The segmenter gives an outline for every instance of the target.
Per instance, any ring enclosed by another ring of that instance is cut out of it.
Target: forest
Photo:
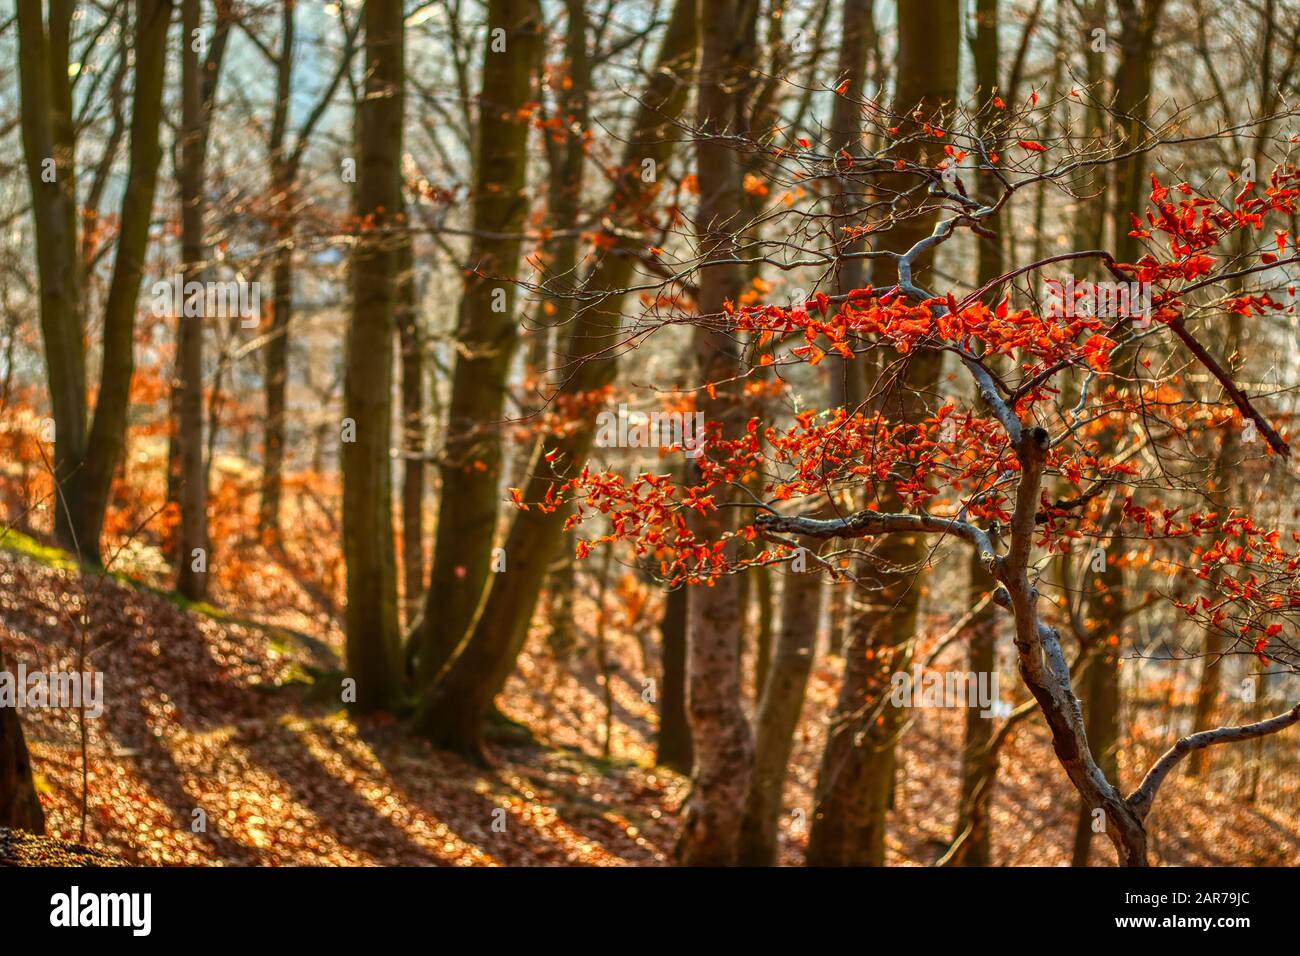
[[[1300,864],[1300,322],[1300,3],[1295,0],[0,0],[0,866],[1282,867]]]

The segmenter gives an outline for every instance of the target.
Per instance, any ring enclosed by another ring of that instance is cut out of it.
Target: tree
[[[656,764],[689,774],[693,761],[693,749],[686,705],[687,592],[684,586],[669,591],[664,597],[664,607],[661,625],[662,685],[659,696],[659,722],[656,746]]]
[[[823,578],[817,569],[807,569],[806,551],[816,547],[815,540],[800,542],[805,552],[798,552],[785,576],[781,600],[781,615],[769,677],[763,686],[755,720],[754,738],[754,767],[743,811],[738,862],[743,865],[772,865],[777,862],[779,825],[786,774],[814,657],[817,632],[815,623],[820,618]]]
[[[44,814],[34,783],[29,755],[16,707],[0,707],[0,827],[24,829],[36,833],[44,833]],[[0,654],[0,671],[6,671],[3,654]]]
[[[872,549],[870,562],[884,584],[852,626],[845,651],[846,667],[819,776],[809,839],[809,863],[825,865],[884,865],[886,811],[892,802],[895,772],[894,749],[902,714],[880,706],[880,695],[888,686],[888,673],[907,669],[921,593],[914,572],[925,562],[927,546],[922,535],[899,534],[885,539]],[[901,139],[900,159],[922,166],[937,166],[940,154],[924,135],[927,126],[942,124],[941,111],[955,99],[960,28],[957,3],[952,0],[899,3],[899,50],[894,101],[900,127],[910,132]],[[938,379],[942,356],[926,352],[905,354],[894,372],[885,370],[867,389],[890,420],[912,421],[920,414],[916,399],[934,387]],[[880,240],[884,248],[900,255],[916,247],[933,228],[939,210],[914,188],[900,198],[905,211]],[[882,512],[895,505],[887,487],[871,489]],[[923,257],[914,262],[919,271]]]
[[[367,0],[364,10],[366,80],[364,97],[358,105],[357,222],[358,237],[352,265],[352,313],[348,336],[345,387],[345,418],[342,424],[343,540],[347,569],[347,666],[356,684],[355,704],[363,710],[394,707],[403,688],[391,498],[390,432],[392,413],[393,356],[402,238],[406,226],[401,168],[404,113],[404,20],[402,0]]]
[[[80,289],[81,274],[77,235],[76,143],[69,69],[69,45],[74,3],[51,3],[48,28],[38,0],[20,0],[18,14],[22,137],[35,225],[41,305],[41,327],[55,428],[54,476],[59,488],[54,530],[59,543],[88,561],[99,563],[101,535],[111,482],[124,448],[128,396],[134,367],[135,316],[160,160],[159,132],[166,60],[166,40],[173,9],[172,0],[138,0],[134,5],[134,78],[127,181],[121,200],[120,225],[111,281],[104,310],[98,397],[92,414],[87,402],[86,353]]]
[[[757,4],[743,0],[728,0],[700,9],[701,43],[697,105],[696,163],[700,192],[696,223],[700,261],[697,307],[702,320],[695,328],[693,340],[697,372],[705,388],[696,398],[696,407],[719,426],[722,441],[736,438],[743,428],[743,406],[735,383],[740,358],[725,306],[741,293],[741,273],[731,248],[732,237],[742,229],[741,171],[725,135],[745,135],[745,102]],[[687,664],[687,709],[694,747],[693,785],[684,809],[674,858],[683,865],[730,865],[739,859],[740,808],[748,792],[753,759],[751,731],[741,704],[740,671],[741,618],[738,577],[724,575],[709,587],[692,589],[688,596]],[[694,534],[707,539],[722,539],[730,525],[728,511],[703,509],[692,518]],[[710,463],[707,450],[695,460],[692,478],[703,485]],[[719,499],[727,501],[733,493],[718,488]],[[726,545],[734,561],[736,542]]]
[[[500,504],[501,422],[505,402],[506,380],[517,345],[515,305],[522,228],[529,201],[526,189],[528,117],[536,63],[540,54],[541,12],[536,0],[490,0],[483,52],[483,84],[479,99],[478,133],[470,248],[456,328],[456,357],[440,464],[441,490],[433,561],[423,619],[415,635],[417,685],[427,688],[465,637],[477,609],[490,568]]]
[[[271,232],[274,243],[272,262],[273,294],[271,324],[264,347],[265,388],[264,455],[258,517],[263,533],[275,537],[280,525],[286,433],[287,394],[295,270],[295,237],[301,207],[300,180],[305,152],[354,56],[362,17],[350,24],[345,20],[347,6],[338,6],[343,45],[335,69],[296,133],[290,129],[290,108],[294,93],[294,77],[297,4],[292,0],[281,0],[281,37],[278,55],[260,40],[254,44],[276,71],[275,96],[267,144],[269,165],[269,189],[272,205]]]
[[[695,63],[697,24],[694,0],[676,0],[657,58],[633,119],[621,163],[613,172],[598,245],[605,249],[584,278],[582,296],[591,301],[577,313],[564,341],[563,383],[551,401],[574,418],[571,428],[542,435],[535,445],[527,471],[528,483],[517,497],[542,503],[515,515],[503,546],[509,558],[505,570],[492,575],[471,633],[436,681],[425,688],[418,720],[422,733],[453,749],[477,753],[482,721],[516,664],[550,562],[570,516],[567,510],[546,505],[547,492],[564,477],[581,473],[591,449],[604,391],[616,376],[618,338],[628,286],[659,181],[673,151],[673,139],[666,134],[672,119],[682,113],[687,91],[682,79]]]
[[[181,211],[182,278],[185,283],[202,282],[207,273],[204,227],[206,178],[205,163],[215,97],[230,26],[229,9],[223,2],[217,5],[217,26],[205,61],[200,62],[201,0],[182,0],[181,161],[178,177]],[[206,598],[210,544],[208,537],[208,487],[204,437],[204,375],[203,348],[205,312],[195,320],[185,315],[177,316],[178,382],[176,436],[179,446],[179,481],[181,532],[178,553],[177,590],[192,601]]]
[[[1191,330],[1190,305],[1204,290],[1229,285],[1242,273],[1217,266],[1210,252],[1233,245],[1240,230],[1265,231],[1269,222],[1287,223],[1300,205],[1300,171],[1276,168],[1264,190],[1249,183],[1231,198],[1231,212],[1184,181],[1169,187],[1153,177],[1145,217],[1131,216],[1132,238],[1149,240],[1137,262],[1123,263],[1101,250],[1078,250],[1019,266],[962,297],[918,286],[916,260],[967,227],[977,229],[1034,176],[977,155],[966,175],[1003,177],[997,202],[980,204],[947,187],[941,168],[881,161],[877,175],[924,177],[946,208],[929,233],[896,254],[897,283],[885,291],[866,287],[834,302],[824,293],[790,307],[762,304],[728,308],[731,329],[772,335],[783,363],[820,362],[828,347],[852,356],[884,346],[899,354],[954,354],[977,391],[980,408],[927,399],[924,383],[902,387],[910,396],[869,414],[810,409],[783,427],[752,419],[743,434],[711,441],[713,469],[705,481],[683,484],[645,475],[630,483],[609,472],[586,474],[553,492],[552,499],[584,502],[582,512],[607,516],[619,532],[603,540],[632,539],[639,551],[658,550],[668,571],[708,587],[752,564],[791,554],[798,540],[864,540],[879,554],[891,539],[923,537],[936,546],[947,539],[971,547],[997,586],[992,600],[1011,615],[1019,675],[1046,723],[1059,764],[1126,866],[1148,863],[1146,823],[1161,784],[1184,758],[1207,747],[1268,736],[1300,723],[1300,702],[1266,720],[1188,734],[1151,764],[1138,786],[1126,795],[1095,754],[1064,649],[1055,604],[1043,600],[1042,567],[1077,541],[1098,542],[1117,532],[1127,540],[1180,542],[1188,564],[1171,554],[1173,567],[1213,586],[1213,597],[1170,601],[1190,621],[1228,637],[1236,651],[1295,674],[1300,654],[1288,632],[1300,602],[1300,554],[1280,534],[1241,512],[1184,514],[1161,499],[1182,487],[1171,459],[1197,464],[1205,458],[1196,445],[1217,436],[1217,426],[1179,430],[1184,414],[1209,423],[1240,415],[1265,448],[1256,467],[1275,469],[1291,456],[1286,440]],[[1011,308],[1009,292],[993,305],[983,301],[1019,275],[1076,259],[1094,259],[1130,297],[1082,310],[1062,286],[1047,307]],[[1138,394],[1129,393],[1116,360],[1140,337],[1157,337],[1166,348],[1184,350],[1222,389],[1221,401],[1182,400],[1173,373],[1149,369]],[[766,500],[753,501],[754,521],[737,529],[686,521],[684,513],[717,514],[738,474],[763,469]],[[843,517],[814,517],[822,502],[867,479],[878,500]],[[873,708],[863,717],[863,737],[899,723],[906,705],[874,684]],[[1157,431],[1165,445],[1159,465],[1144,469],[1131,450],[1106,443],[1118,421],[1131,442]],[[1265,316],[1287,308],[1266,295],[1248,293],[1220,298],[1202,316],[1247,309]],[[1299,260],[1288,229],[1278,228],[1249,275]],[[721,559],[731,541],[762,535],[778,550],[743,561]],[[1084,398],[1069,408],[1055,384],[1070,369],[1086,371]],[[948,141],[954,158],[978,147],[970,133],[932,127],[926,136]],[[1150,388],[1178,397],[1176,414],[1152,408]],[[1042,143],[1022,138],[1016,145],[1028,157],[1048,150]],[[1068,409],[1087,406],[1095,386],[1098,413],[1083,419]],[[999,373],[989,358],[1015,355],[1014,371]],[[1069,496],[1052,499],[1048,481],[1069,486]],[[860,853],[856,833],[845,831],[845,852]],[[873,584],[892,604],[891,581]]]
[[[992,723],[975,707],[968,707],[966,714],[958,813],[954,831],[958,836],[970,830],[960,859],[964,866],[988,866],[992,860],[987,808],[988,793],[978,793],[983,805],[977,805],[977,792],[992,786],[984,780],[985,757],[993,735]],[[997,0],[977,0],[972,50],[978,95],[981,99],[980,132],[984,150],[994,152],[1001,148],[1002,112],[992,105],[999,91],[1000,48],[999,35],[1000,22]],[[992,673],[996,665],[997,610],[989,598],[996,584],[976,557],[971,556],[968,600],[978,609],[970,621],[968,661],[971,673]],[[1003,272],[1003,245],[1000,236],[987,236],[980,239],[977,251],[977,286],[993,281]],[[981,178],[981,202],[996,202],[996,186]]]

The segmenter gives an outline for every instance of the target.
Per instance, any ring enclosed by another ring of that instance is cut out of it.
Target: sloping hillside
[[[186,608],[165,594],[105,576],[82,576],[57,554],[11,536],[28,553],[0,550],[0,639],[10,666],[76,669],[81,656],[105,677],[103,716],[87,721],[85,765],[75,711],[22,711],[52,838],[78,840],[84,783],[86,800],[85,842],[133,864],[302,865],[663,864],[671,855],[676,810],[686,795],[684,778],[653,766],[654,707],[641,699],[641,645],[626,633],[614,641],[612,759],[600,758],[605,701],[593,658],[580,652],[559,667],[539,630],[500,702],[505,716],[490,748],[491,768],[477,768],[415,740],[395,720],[351,719],[338,702],[338,656],[334,642],[203,608]],[[1156,859],[1172,864],[1300,863],[1300,839],[1294,831],[1295,788],[1270,788],[1253,807],[1225,791],[1212,774],[1207,785],[1171,781],[1153,828]],[[1007,863],[1060,865],[1068,860],[1075,803],[1040,731],[1030,723],[1009,746],[994,810],[995,860]],[[891,846],[892,862],[925,864],[934,861],[948,835],[955,798],[959,720],[951,713],[917,719],[905,736]],[[814,673],[803,726],[814,728],[796,741],[784,836],[784,861],[800,863],[806,815],[837,674],[822,668]],[[30,855],[21,843],[16,860],[59,861],[62,853]],[[100,861],[71,846],[67,862]]]

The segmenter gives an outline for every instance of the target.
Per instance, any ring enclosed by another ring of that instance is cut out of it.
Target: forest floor
[[[510,721],[488,747],[490,768],[476,767],[413,739],[395,719],[352,719],[338,705],[340,634],[336,620],[313,596],[295,593],[288,576],[271,583],[284,600],[251,620],[237,607],[190,606],[169,594],[109,575],[83,575],[61,554],[11,532],[0,539],[0,639],[9,669],[78,669],[81,657],[106,676],[104,714],[86,721],[85,759],[76,711],[26,709],[21,713],[51,834],[145,865],[663,865],[670,860],[677,813],[688,791],[685,777],[653,765],[655,706],[642,699],[642,673],[658,673],[634,634],[610,628],[611,757],[603,757],[604,696],[589,637],[563,665],[556,663],[540,624],[498,704]],[[1200,781],[1177,775],[1165,785],[1151,825],[1153,857],[1170,865],[1300,864],[1300,785],[1294,740],[1288,757],[1258,781],[1254,802],[1242,796],[1240,767],[1214,765]],[[1077,803],[1041,729],[1031,717],[1006,747],[994,803],[994,860],[1002,865],[1068,864]],[[940,856],[951,830],[956,794],[962,711],[920,711],[904,736],[889,844],[890,863],[926,865]],[[801,863],[817,766],[838,678],[834,665],[815,669],[793,758],[782,827],[782,862]],[[1123,752],[1144,764],[1169,742],[1156,727]],[[1113,864],[1113,852],[1098,839],[1094,861]],[[579,608],[579,624],[596,616],[591,604]],[[1126,782],[1140,771],[1125,764]]]

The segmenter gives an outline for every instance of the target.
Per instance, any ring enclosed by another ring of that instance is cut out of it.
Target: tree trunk
[[[1206,629],[1204,658],[1196,695],[1191,732],[1195,733],[1212,728],[1215,724],[1215,716],[1222,687],[1224,666],[1222,656],[1228,648],[1226,636],[1216,629]],[[1232,460],[1239,449],[1237,432],[1226,426],[1222,434],[1212,476],[1213,487],[1209,491],[1211,500],[1220,514],[1225,514],[1235,501],[1241,500],[1232,479]],[[1230,368],[1241,345],[1242,329],[1242,315],[1233,312],[1224,319],[1226,324],[1222,353],[1223,364]],[[1202,748],[1188,756],[1186,774],[1192,778],[1205,774],[1209,764],[1209,748]],[[1263,164],[1263,151],[1261,143],[1257,148],[1256,166]]]
[[[1104,527],[1111,532],[1106,545],[1104,570],[1094,573],[1090,567],[1086,568],[1087,615],[1090,626],[1088,654],[1079,680],[1082,701],[1085,706],[1087,738],[1096,762],[1108,779],[1117,782],[1120,708],[1120,686],[1119,657],[1123,641],[1123,622],[1125,614],[1125,592],[1123,567],[1120,562],[1125,541],[1115,534],[1120,524],[1122,503],[1117,501],[1110,507]],[[1087,866],[1093,830],[1093,808],[1084,801],[1080,806],[1072,855],[1072,866]]]
[[[731,865],[738,860],[741,815],[752,769],[753,753],[750,729],[742,705],[740,662],[742,623],[738,576],[724,575],[688,590],[687,709],[695,750],[691,791],[684,808],[674,857],[681,865]],[[700,8],[701,46],[697,105],[696,164],[700,195],[697,216],[700,255],[698,311],[716,322],[725,315],[724,304],[739,300],[743,279],[740,266],[731,260],[730,237],[742,228],[741,168],[724,135],[746,135],[744,116],[756,7],[745,0],[713,0]],[[736,338],[725,328],[696,326],[693,338],[699,384],[714,386],[696,394],[696,408],[710,424],[719,423],[723,439],[735,439],[743,430],[741,397],[733,381],[740,367]],[[690,516],[689,526],[697,541],[719,541],[731,527],[731,513],[724,508]],[[734,561],[737,541],[727,543],[727,561]],[[729,493],[719,492],[714,495],[724,505]],[[687,469],[697,473],[698,462]]]
[[[418,310],[412,241],[408,234],[399,249],[398,304],[396,319],[400,352],[402,423],[402,543],[403,605],[405,622],[408,626],[418,617],[423,598],[424,566],[422,525],[425,484],[424,395],[424,345]]]
[[[346,353],[344,430],[342,443],[344,552],[347,569],[347,673],[356,681],[354,704],[361,710],[387,709],[397,704],[402,686],[391,492],[390,430],[392,413],[393,353],[401,233],[405,228],[401,167],[404,94],[404,29],[402,0],[366,0],[364,12],[366,72],[365,94],[358,107],[359,157],[357,183],[357,221],[366,223],[358,237],[352,265],[353,303]]]
[[[758,617],[755,639],[753,677],[755,703],[759,702],[770,673],[774,639],[773,634],[774,600],[772,574],[768,567],[756,567],[750,572],[754,581],[755,601]]]
[[[874,0],[844,0],[841,28],[841,42],[837,64],[837,82],[849,84],[843,94],[836,94],[831,117],[832,152],[843,151],[856,161],[863,153],[861,103],[864,98],[868,51],[874,44]],[[847,359],[833,353],[827,356],[831,386],[830,404],[855,409],[865,400],[865,380],[859,367],[861,359]],[[846,257],[838,261],[837,293],[846,294],[866,285],[867,260],[851,257],[865,248],[865,240],[856,237],[844,243],[841,251]],[[850,223],[854,208],[862,203],[862,197],[855,194],[856,182],[846,177],[837,183],[836,213],[846,225]]]
[[[1131,236],[1130,213],[1143,209],[1147,187],[1144,181],[1145,154],[1137,150],[1143,145],[1145,126],[1149,113],[1152,88],[1152,69],[1155,58],[1155,34],[1165,0],[1116,0],[1121,27],[1119,64],[1114,78],[1113,111],[1117,119],[1118,131],[1125,137],[1119,147],[1123,151],[1136,151],[1129,158],[1115,164],[1111,211],[1115,260],[1125,263],[1136,261],[1140,254],[1141,240]]]
[[[557,143],[552,135],[544,137],[551,180],[547,199],[551,228],[560,234],[547,245],[551,255],[544,284],[551,295],[548,301],[550,311],[535,335],[529,365],[531,374],[540,384],[542,375],[564,364],[563,351],[554,340],[568,329],[574,317],[576,299],[573,294],[580,290],[578,248],[587,148],[585,136],[588,129],[591,64],[587,48],[587,18],[583,0],[566,0],[567,29],[565,43],[566,72],[560,82],[558,110],[565,129],[563,143]],[[559,544],[544,587],[549,596],[552,648],[562,655],[574,644],[574,551],[571,533]],[[542,386],[548,395],[554,391],[550,380]]]
[[[987,767],[984,757],[993,735],[994,722],[990,717],[982,716],[979,706],[973,705],[966,710],[961,772],[960,800],[955,835],[971,830],[962,848],[961,863],[966,866],[988,866],[991,862],[991,843],[987,809],[997,764]],[[971,619],[968,632],[968,668],[973,674],[993,673],[996,669],[997,608],[990,602]],[[967,598],[974,606],[998,585],[974,555],[971,562],[971,580]]]
[[[261,533],[274,539],[279,533],[282,502],[289,345],[289,334],[292,311],[293,270],[292,225],[287,210],[281,210],[275,221],[276,250],[273,257],[272,274],[273,294],[271,324],[264,348],[265,419],[263,425],[263,468],[260,495],[259,520]],[[273,194],[286,196],[291,186],[274,176]]]
[[[78,469],[86,449],[88,423],[86,361],[81,310],[75,147],[71,121],[72,107],[68,73],[72,2],[50,3],[48,35],[40,0],[20,0],[17,7],[18,48],[22,138],[32,202],[40,294],[40,314],[46,371],[56,434],[54,446],[54,478],[62,486]],[[76,548],[75,533],[63,508],[55,508],[55,536],[64,547]],[[55,182],[45,182],[46,162],[52,160]]]
[[[966,712],[959,801],[955,836],[971,830],[962,847],[961,864],[967,866],[989,866],[991,859],[987,806],[993,780],[988,780],[977,799],[986,771],[983,756],[993,735],[993,720],[980,715],[980,707],[970,707]],[[979,106],[984,106],[998,93],[1000,64],[998,0],[977,0],[976,23],[972,47]],[[968,670],[974,674],[991,673],[996,667],[997,608],[990,602],[971,620],[968,632]],[[976,287],[995,279],[1005,270],[1001,237],[978,237]],[[967,599],[974,607],[996,587],[996,583],[975,554],[970,559],[970,583]],[[980,134],[988,151],[999,150],[1000,111],[986,109],[981,112]],[[996,200],[997,185],[989,175],[977,178],[978,197],[987,204]]]
[[[177,590],[188,599],[199,602],[207,597],[210,550],[207,509],[208,487],[204,435],[203,349],[206,321],[220,317],[205,314],[197,316],[177,315],[177,439],[179,464],[178,485],[181,523],[177,563]],[[207,275],[204,224],[205,161],[212,106],[224,42],[213,46],[215,58],[203,63],[190,38],[202,25],[200,0],[183,0],[181,166],[178,179],[181,204],[182,275],[186,284],[192,281],[202,283]]]
[[[44,833],[44,815],[34,783],[29,755],[16,708],[0,706],[0,826],[27,830],[36,833]],[[5,670],[4,658],[0,653],[0,671]]]
[[[296,162],[285,153],[293,75],[293,48],[296,29],[295,4],[290,0],[283,0],[281,11],[281,51],[276,67],[276,95],[270,133],[272,228],[275,244],[272,266],[273,297],[271,327],[264,348],[264,379],[266,414],[263,426],[263,465],[259,509],[259,530],[264,537],[274,540],[280,535],[285,439],[285,422],[288,375],[289,333],[293,300],[293,236],[296,211],[294,191],[298,173]]]
[[[686,712],[686,659],[687,593],[685,585],[667,592],[664,599],[664,612],[660,627],[662,644],[662,685],[659,691],[659,727],[655,763],[688,774],[693,761],[693,750],[689,724]]]
[[[1091,207],[1093,202],[1104,203],[1104,191],[1105,169],[1099,177],[1095,170],[1080,170],[1078,191],[1079,199],[1075,213],[1071,248],[1078,250],[1099,249],[1102,245],[1107,217]],[[1106,54],[1093,51],[1089,45],[1085,63],[1085,81],[1090,94],[1079,98],[1083,113],[1083,138],[1088,148],[1099,148],[1104,139],[1107,115],[1090,104],[1108,101],[1105,70]],[[1093,30],[1108,28],[1107,0],[1083,0],[1080,10],[1080,36],[1091,38]],[[1074,267],[1084,278],[1092,273],[1092,261],[1079,260]]]
[[[889,674],[909,667],[911,640],[915,631],[921,590],[919,577],[928,547],[920,534],[896,534],[887,536],[871,551],[880,565],[869,570],[882,583],[879,590],[869,595],[871,603],[852,624],[845,652],[845,673],[820,769],[807,857],[811,865],[883,865],[887,814],[893,790],[896,736],[904,719],[898,708],[888,706]],[[896,110],[909,117],[900,123],[919,132],[919,124],[911,114],[915,108],[928,120],[956,95],[960,19],[956,0],[900,0]],[[937,382],[942,365],[941,356],[928,352],[908,355],[900,382],[876,383],[879,392],[895,396],[883,411],[891,421],[917,421],[924,413],[924,403]],[[904,218],[881,239],[884,248],[903,253],[931,231],[936,216],[932,212]],[[929,166],[936,165],[939,147],[914,141],[906,157]],[[882,494],[881,511],[894,511],[896,502]]]
[[[616,357],[605,352],[618,338],[622,308],[635,263],[631,256],[616,254],[644,248],[632,234],[640,210],[652,201],[659,187],[642,179],[644,169],[663,170],[673,147],[669,119],[681,113],[687,90],[680,78],[694,63],[696,25],[694,0],[676,0],[661,50],[630,133],[621,168],[605,207],[614,244],[598,261],[583,286],[586,293],[600,296],[575,316],[564,349],[569,362],[556,402],[571,401],[583,409],[573,431],[543,435],[535,446],[527,471],[529,479],[523,495],[525,501],[541,501],[551,486],[582,470],[593,442],[598,407],[584,407],[577,400],[611,385],[617,370]],[[516,513],[504,546],[509,559],[506,570],[491,576],[489,589],[470,636],[435,683],[424,692],[418,723],[423,733],[445,746],[469,753],[477,753],[480,722],[516,664],[549,565],[570,510],[562,506],[549,512],[534,508]]]
[[[518,339],[514,307],[522,229],[529,206],[526,182],[529,121],[519,115],[533,95],[534,65],[540,53],[542,18],[538,0],[490,0],[483,63],[483,86],[479,101],[477,164],[473,197],[472,237],[455,337],[456,355],[440,470],[441,492],[432,568],[422,624],[417,635],[416,675],[419,686],[428,688],[466,635],[483,596],[497,530],[502,461],[500,429],[508,376]],[[524,557],[508,550],[508,562]]]
[[[64,0],[53,2],[47,36],[39,0],[20,0],[18,14],[23,141],[34,212],[41,295],[42,329],[56,431],[55,472],[61,493],[60,506],[55,508],[55,535],[60,544],[92,563],[100,563],[100,540],[111,484],[124,447],[130,385],[134,368],[135,317],[160,159],[159,137],[166,58],[166,42],[173,6],[172,0],[137,0],[134,27],[134,82],[127,181],[122,197],[116,253],[104,314],[98,399],[92,418],[87,407],[83,325],[80,313],[76,194],[68,53],[72,3]],[[44,182],[45,160],[53,159],[56,182]]]
[[[814,659],[818,620],[821,614],[822,576],[815,570],[800,571],[789,569],[784,576],[781,613],[770,677],[763,687],[755,724],[754,769],[745,803],[739,860],[742,865],[767,866],[778,861],[778,830],[782,807],[783,789],[795,732],[804,701],[807,681]],[[804,542],[805,547],[814,547],[816,542]]]

